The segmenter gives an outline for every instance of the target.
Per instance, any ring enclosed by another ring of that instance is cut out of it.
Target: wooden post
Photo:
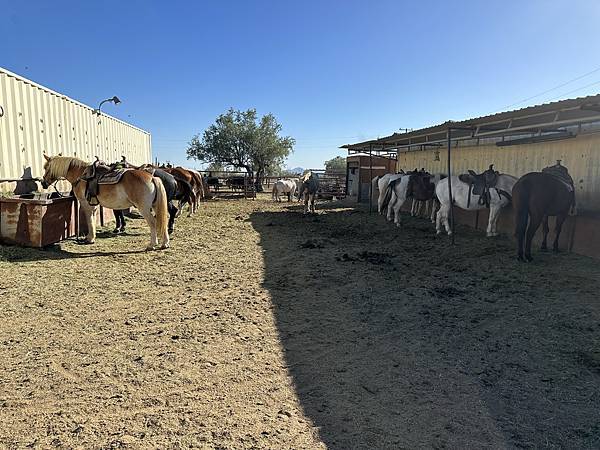
[[[448,185],[450,208],[449,210],[451,235],[451,242],[453,246],[455,243],[455,237],[454,214],[452,190],[452,184],[451,180],[452,176],[451,169],[451,132],[452,128],[448,126],[447,137],[447,161],[448,181]]]
[[[369,214],[373,213],[372,212],[372,199],[373,195],[372,190],[372,177],[373,179],[372,172],[372,144],[373,143],[369,144],[369,165],[370,163],[369,170]],[[360,167],[359,169],[359,191],[360,189]]]

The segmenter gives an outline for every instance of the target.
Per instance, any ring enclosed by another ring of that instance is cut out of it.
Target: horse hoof
[[[525,257],[526,261],[528,262],[532,262],[533,260],[532,256],[530,255],[529,255]]]
[[[151,251],[155,250],[155,246],[151,245],[149,245],[144,249],[147,251]]]
[[[170,246],[171,245],[167,243],[163,243],[160,248],[162,250],[168,249]]]
[[[120,228],[115,228],[113,231],[114,234],[117,234],[122,231],[121,230]]]
[[[169,228],[168,231],[169,234],[171,234],[175,231],[174,230],[173,228]]]
[[[543,246],[539,249],[544,252],[548,251],[548,250],[547,246]]]

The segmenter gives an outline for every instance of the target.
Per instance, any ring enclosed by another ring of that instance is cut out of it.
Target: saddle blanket
[[[98,184],[103,185],[113,184],[117,184],[121,179],[123,175],[127,171],[132,169],[116,169],[118,170],[111,171],[103,174],[99,176],[98,180]]]

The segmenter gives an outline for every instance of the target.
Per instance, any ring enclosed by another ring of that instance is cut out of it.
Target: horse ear
[[[46,161],[50,161],[51,157],[50,157],[44,153],[43,155]]]
[[[472,170],[470,168],[468,171],[470,175],[475,177],[476,176],[478,175]]]
[[[490,172],[491,171],[494,171],[494,164],[491,164],[489,167]]]

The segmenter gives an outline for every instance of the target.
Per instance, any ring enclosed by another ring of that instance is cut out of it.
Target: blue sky
[[[3,1],[0,19],[0,66],[90,105],[116,94],[124,101],[120,106],[107,105],[105,111],[152,132],[154,153],[159,159],[191,164],[185,160],[186,143],[229,107],[244,109],[254,107],[262,114],[272,112],[298,142],[288,166],[322,167],[323,161],[341,153],[339,145],[386,135],[405,127],[418,128],[451,119],[456,120],[558,99],[600,93],[600,1],[595,0],[467,1],[275,1],[77,1]],[[599,70],[525,102],[521,101],[595,70]]]

